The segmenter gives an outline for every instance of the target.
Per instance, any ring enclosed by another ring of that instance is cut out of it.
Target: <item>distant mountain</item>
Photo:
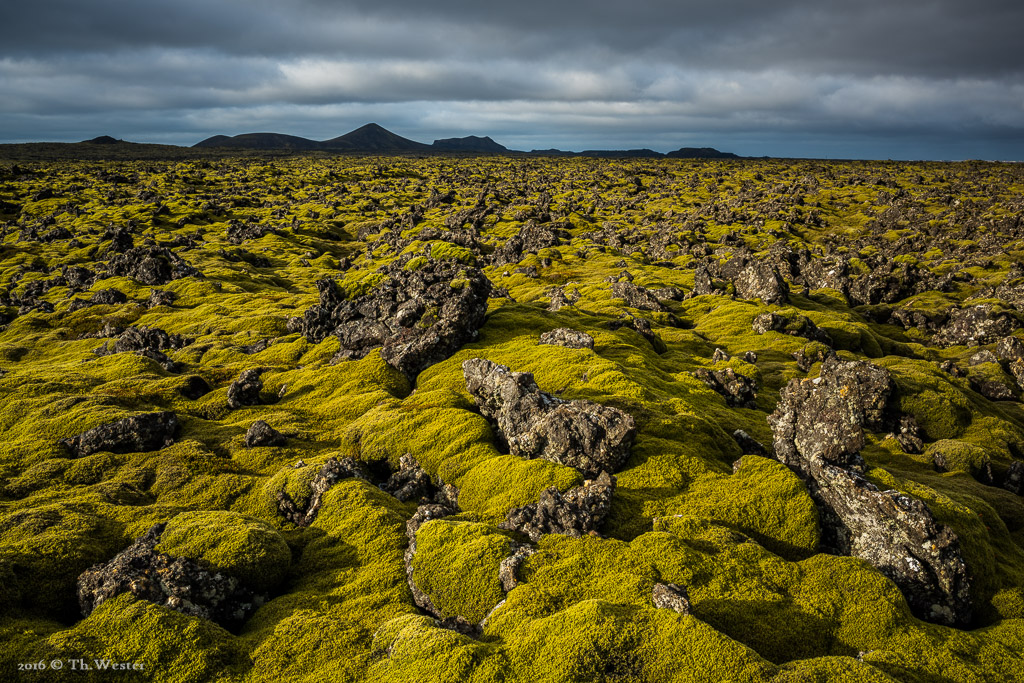
[[[578,156],[601,158],[661,158],[665,156],[661,153],[645,148],[646,149],[622,150],[586,150],[578,154]]]
[[[460,138],[451,138],[435,140],[431,146],[432,149],[439,151],[467,152],[490,153],[501,153],[510,151],[505,147],[497,143],[489,137],[467,136]]]
[[[533,156],[577,156],[595,158],[650,158],[739,159],[738,155],[709,148],[684,148],[664,154],[648,149],[614,150],[589,150],[574,152],[554,149],[519,152],[508,149],[487,136],[471,136],[435,140],[429,145],[400,136],[375,123],[369,123],[346,134],[323,141],[276,133],[251,133],[232,136],[216,135],[193,145],[194,148],[229,148],[263,151],[310,151],[343,152],[359,154],[432,153],[526,154]],[[104,136],[87,142],[111,145],[112,138]]]
[[[742,158],[733,153],[719,151],[713,148],[693,148],[685,147],[680,149],[666,154],[667,157],[672,158],[701,159],[739,159]]]
[[[423,143],[416,142],[393,133],[375,123],[370,123],[344,135],[319,143],[319,149],[340,150],[358,152],[375,152],[379,153],[429,151],[431,147]]]
[[[110,136],[106,135],[102,135],[92,139],[81,141],[85,144],[116,144],[120,141]]]
[[[263,150],[278,149],[301,150],[310,150],[319,149],[321,143],[301,137],[275,133],[250,133],[230,137],[223,135],[215,135],[192,146],[198,148],[232,147]]]

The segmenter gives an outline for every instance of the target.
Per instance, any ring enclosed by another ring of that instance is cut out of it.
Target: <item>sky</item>
[[[37,0],[7,8],[0,26],[0,142],[78,141],[104,134],[131,141],[190,145],[215,134],[278,132],[324,141],[372,121],[416,141],[485,134],[511,149],[673,149],[709,146],[747,156],[892,159],[1024,159],[1024,3],[1019,0],[720,0],[700,3],[683,0],[518,0],[514,2],[426,0]]]

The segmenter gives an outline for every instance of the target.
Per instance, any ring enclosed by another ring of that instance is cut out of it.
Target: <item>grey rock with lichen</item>
[[[539,344],[556,345],[574,349],[594,349],[594,340],[592,336],[586,333],[568,328],[558,328],[548,332],[542,333],[539,340]]]
[[[887,371],[867,362],[830,359],[822,365],[821,376],[813,380],[793,380],[783,389],[777,409],[768,419],[774,433],[774,446],[777,457],[797,473],[805,482],[822,518],[823,545],[832,551],[865,559],[897,583],[914,611],[923,618],[943,624],[964,625],[971,621],[969,572],[960,550],[959,540],[950,528],[937,522],[923,501],[896,491],[881,491],[863,476],[867,466],[859,452],[865,443],[863,428],[877,429],[886,422],[887,405],[895,387]]]
[[[536,543],[544,534],[561,534],[577,537],[597,532],[610,511],[611,501],[616,482],[616,478],[603,471],[595,480],[589,481],[564,493],[553,487],[544,490],[538,498],[538,502],[510,510],[499,527],[504,529],[520,531]]]
[[[238,624],[265,601],[266,596],[256,594],[235,577],[205,569],[193,560],[157,552],[156,547],[166,525],[161,523],[150,528],[148,532],[108,562],[94,566],[84,572],[77,580],[77,595],[82,614],[87,617],[105,601],[125,592],[182,613],[214,621],[224,625]]]
[[[619,409],[583,400],[565,401],[540,390],[530,373],[512,372],[508,367],[475,357],[464,362],[462,366],[467,388],[483,416],[487,418],[496,429],[498,437],[513,455],[529,458],[542,458],[578,469],[586,476],[594,476],[604,470],[617,472],[628,457],[636,429],[633,417]]]

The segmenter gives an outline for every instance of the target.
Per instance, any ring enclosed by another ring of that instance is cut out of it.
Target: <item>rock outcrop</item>
[[[592,336],[586,333],[568,328],[558,328],[541,334],[539,340],[539,344],[556,345],[574,349],[594,349],[594,340]]]
[[[841,361],[832,357],[822,365],[821,376],[812,380],[792,380],[784,389],[777,409],[768,419],[773,431],[776,456],[802,477],[819,508],[823,531],[822,545],[833,552],[864,558],[893,580],[902,590],[913,610],[923,618],[943,624],[966,625],[971,619],[968,569],[961,554],[959,541],[951,529],[937,522],[923,501],[896,491],[880,490],[863,476],[867,466],[859,453],[865,442],[863,428],[878,430],[886,421],[887,403],[895,387],[887,371],[864,361]]]
[[[142,452],[159,450],[173,443],[178,424],[175,413],[167,411],[137,415],[97,426],[78,435],[60,441],[73,457],[80,457],[103,451],[118,453]]]
[[[636,427],[633,417],[619,409],[583,400],[565,401],[540,390],[530,373],[513,372],[507,367],[479,358],[466,360],[462,366],[467,388],[481,412],[495,427],[497,436],[513,455],[528,458],[543,458],[578,469],[583,475],[593,477],[603,471],[616,472],[628,457]]]
[[[499,527],[524,533],[535,543],[545,534],[561,534],[576,537],[597,532],[609,512],[616,479],[604,471],[596,479],[574,488],[563,494],[556,487],[549,487],[540,494],[538,502],[510,510]]]
[[[312,342],[317,343],[333,333],[342,342],[338,360],[363,358],[376,347],[385,361],[411,378],[427,367],[448,357],[463,345],[475,339],[484,320],[491,283],[480,269],[457,262],[430,260],[416,269],[407,269],[401,260],[381,270],[385,278],[372,292],[353,299],[345,299],[333,281],[319,281],[320,302],[306,311],[301,326],[302,333]]]
[[[157,552],[156,547],[167,524],[162,523],[152,526],[147,533],[107,563],[91,567],[78,578],[77,595],[83,616],[87,616],[106,600],[128,591],[135,596],[180,612],[228,625],[240,623],[257,607],[263,603],[265,596],[256,595],[235,577],[206,570],[193,560]]]

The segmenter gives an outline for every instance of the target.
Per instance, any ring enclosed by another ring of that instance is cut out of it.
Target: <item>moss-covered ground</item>
[[[849,255],[856,270],[888,244],[900,244],[900,259],[936,274],[968,273],[945,292],[931,291],[881,305],[935,312],[993,292],[1024,257],[1024,245],[999,232],[1023,220],[1024,170],[1015,165],[489,158],[303,158],[114,162],[26,162],[0,170],[0,680],[521,682],[802,681],[1003,681],[1024,679],[1024,498],[981,480],[988,467],[998,482],[1024,450],[1024,411],[1018,400],[992,401],[938,367],[947,359],[964,367],[976,348],[932,346],[919,330],[878,323],[877,306],[851,307],[835,289],[793,290],[786,306],[711,294],[664,302],[670,312],[635,311],[611,295],[608,279],[626,271],[647,288],[694,286],[690,246],[703,241],[723,258],[740,243],[763,255],[774,243]],[[818,374],[799,370],[792,353],[815,345],[799,336],[751,331],[751,320],[767,310],[813,320],[843,357],[869,359],[893,373],[901,408],[922,426],[925,452],[907,455],[887,434],[870,434],[864,453],[876,484],[916,495],[959,536],[973,577],[974,625],[963,631],[915,619],[895,584],[863,561],[818,553],[819,516],[803,484],[784,465],[744,453],[731,436],[737,428],[770,445],[767,418],[787,381]],[[286,325],[317,301],[316,280],[333,276],[350,297],[374,288],[377,268],[405,253],[475,262],[472,250],[430,236],[450,228],[454,214],[483,204],[490,209],[480,229],[485,253],[499,246],[529,220],[562,222],[572,240],[484,272],[510,296],[493,298],[478,339],[410,381],[373,353],[363,359],[332,363],[338,340],[311,343]],[[461,362],[479,356],[533,374],[544,391],[621,407],[636,417],[639,430],[601,537],[545,536],[519,571],[519,585],[505,596],[496,570],[514,535],[496,528],[510,508],[533,502],[547,486],[567,490],[583,480],[572,468],[505,453],[464,387]],[[160,549],[241,578],[271,596],[237,632],[122,594],[82,619],[75,593],[76,578],[88,567],[108,560],[157,522],[169,522]],[[315,523],[299,529],[278,515],[275,496],[283,490],[305,506],[315,468],[332,456],[397,462],[404,453],[459,490],[460,516],[423,525],[413,574],[441,612],[486,622],[479,640],[440,627],[413,604],[403,563],[406,521],[415,510],[363,480],[346,480],[327,491]],[[149,240],[172,249],[202,274],[151,286],[125,276],[101,279],[79,293],[51,280],[71,265],[103,272],[111,228],[128,228],[138,246]],[[116,418],[171,409],[182,423],[175,443],[158,451],[69,458],[59,441]],[[145,325],[188,337],[190,344],[167,352],[178,372],[137,354],[94,355],[105,328]],[[730,367],[760,383],[756,408],[733,408],[689,372]],[[228,410],[227,387],[243,369],[263,367],[265,404]],[[78,659],[140,663],[143,672],[19,670],[19,664]],[[653,608],[650,591],[659,581],[688,587],[692,615]],[[592,334],[594,350],[538,345],[538,335],[562,326]],[[285,446],[245,448],[244,433],[259,418],[288,437]],[[614,325],[625,311],[649,319],[664,352],[631,328]],[[274,232],[236,244],[228,239],[231,223],[271,226]],[[128,302],[72,308],[101,289],[117,289]],[[574,305],[548,312],[552,287],[580,293]],[[179,391],[194,374],[213,390],[194,400]],[[177,295],[170,305],[148,305],[153,289]],[[406,242],[382,240],[392,225]],[[713,362],[716,347],[733,359]]]

